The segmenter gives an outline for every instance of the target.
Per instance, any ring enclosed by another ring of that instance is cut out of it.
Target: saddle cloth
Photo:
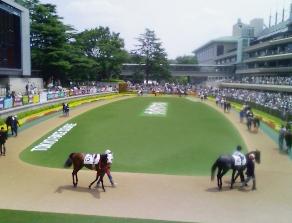
[[[86,154],[84,158],[84,164],[98,164],[98,163],[100,159],[100,154]]]
[[[245,156],[242,161],[240,156],[232,155],[234,159],[235,163],[233,164],[236,166],[241,166],[246,164],[246,161]]]

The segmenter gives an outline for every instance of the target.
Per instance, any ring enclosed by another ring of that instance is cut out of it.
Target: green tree
[[[44,78],[48,79],[52,77],[55,79],[67,80],[67,76],[66,76],[72,67],[70,63],[70,49],[69,40],[72,36],[73,29],[69,26],[63,24],[61,20],[62,18],[57,15],[56,10],[56,6],[51,4],[42,4],[37,0],[17,0],[17,2],[28,8],[30,12],[31,28],[31,49],[32,69],[39,70]]]
[[[146,29],[145,33],[141,34],[137,40],[140,44],[136,45],[136,49],[132,51],[133,57],[141,66],[141,70],[143,70],[145,74],[145,77],[147,84],[150,79],[158,81],[168,79],[170,75],[168,62],[167,57],[165,50],[162,46],[162,44],[158,38],[156,37],[155,32],[148,29]]]
[[[183,55],[185,56],[180,56],[175,59],[175,63],[180,64],[196,64],[198,63],[197,60],[196,56],[190,55]]]
[[[127,58],[127,54],[124,48],[124,41],[119,37],[119,33],[115,33],[110,31],[109,27],[101,27],[93,29],[86,30],[76,35],[76,44],[81,50],[86,57],[93,60],[98,64],[97,74],[97,79],[106,79],[117,78],[121,72],[123,62],[125,62]]]

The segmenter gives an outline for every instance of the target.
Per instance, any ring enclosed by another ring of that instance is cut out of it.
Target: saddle
[[[89,164],[94,165],[99,163],[100,158],[100,154],[86,154],[84,158],[84,164]]]

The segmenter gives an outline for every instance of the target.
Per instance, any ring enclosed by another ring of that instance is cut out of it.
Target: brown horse
[[[73,184],[74,187],[77,187],[78,182],[78,178],[77,174],[79,170],[85,167],[91,170],[95,170],[96,172],[96,178],[89,186],[89,188],[99,179],[102,184],[102,187],[105,192],[105,190],[103,182],[103,177],[105,174],[106,169],[108,164],[107,154],[100,154],[100,159],[98,163],[96,164],[84,164],[84,159],[86,154],[82,153],[71,153],[66,161],[64,165],[64,167],[69,167],[73,165],[73,170],[72,174]]]

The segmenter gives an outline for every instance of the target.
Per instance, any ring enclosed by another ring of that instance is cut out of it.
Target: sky
[[[286,17],[288,16],[289,6],[292,0],[188,0],[41,0],[42,3],[50,3],[56,5],[58,15],[62,17],[65,24],[72,25],[77,31],[81,31],[101,26],[108,26],[113,32],[120,33],[121,38],[125,39],[125,46],[126,50],[131,50],[135,48],[139,34],[144,33],[146,28],[154,30],[157,36],[161,41],[170,59],[185,55],[192,55],[192,51],[212,39],[224,36],[230,36],[232,33],[232,27],[240,17],[243,23],[247,23],[254,18],[264,18],[267,25],[271,13],[273,22],[277,10],[281,15],[277,16],[282,19],[282,9],[286,9]]]

